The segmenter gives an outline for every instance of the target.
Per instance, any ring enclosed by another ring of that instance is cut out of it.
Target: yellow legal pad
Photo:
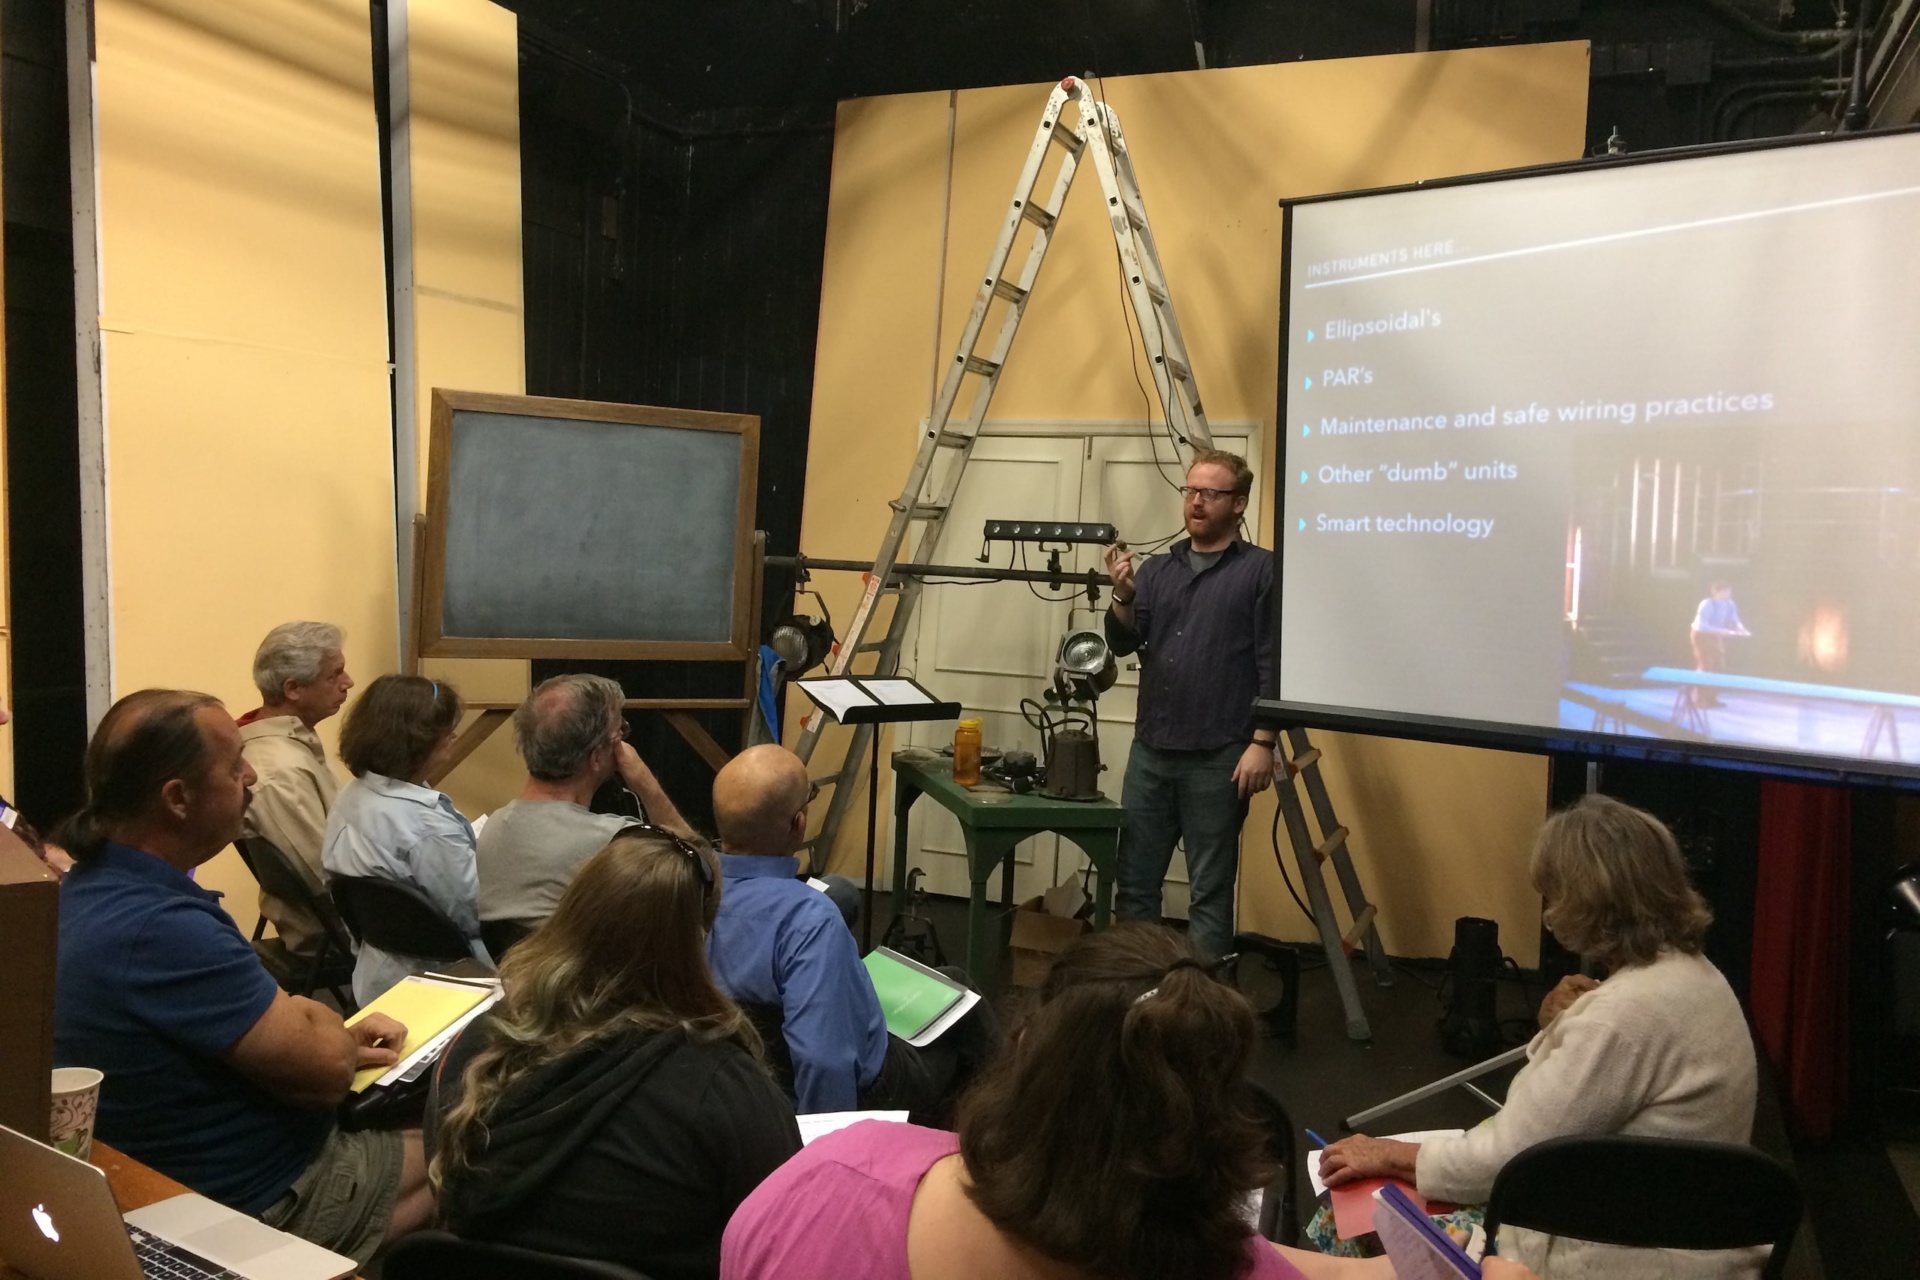
[[[490,988],[446,982],[409,975],[345,1021],[351,1026],[370,1013],[378,1012],[393,1018],[406,1028],[405,1042],[399,1049],[399,1060],[403,1061],[495,993]],[[356,1073],[351,1086],[353,1093],[363,1091],[393,1068],[374,1065]]]

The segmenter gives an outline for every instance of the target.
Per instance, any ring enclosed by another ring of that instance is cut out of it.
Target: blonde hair
[[[1530,864],[1531,885],[1543,896],[1543,921],[1564,946],[1614,967],[1652,963],[1663,949],[1698,955],[1713,916],[1705,901],[1692,887],[1678,845],[1668,828],[1653,815],[1605,796],[1590,795],[1548,818],[1535,843]]]
[[[1234,477],[1231,493],[1237,496],[1250,496],[1254,475],[1245,459],[1239,455],[1224,451],[1209,448],[1196,450],[1189,461],[1188,474],[1196,466],[1204,464],[1218,466],[1230,471]]]
[[[516,1083],[584,1046],[628,1032],[679,1033],[698,1044],[731,1039],[758,1061],[762,1042],[744,1012],[717,988],[705,957],[705,937],[716,915],[721,887],[716,859],[710,852],[661,834],[623,832],[581,866],[548,921],[512,949],[499,967],[503,996],[493,1016],[491,1040],[464,1068],[460,1095],[445,1117],[428,1174],[436,1192],[484,1154],[489,1119]],[[708,864],[704,875],[695,863],[696,857]]]

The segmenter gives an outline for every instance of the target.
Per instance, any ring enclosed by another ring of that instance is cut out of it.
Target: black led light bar
[[[1087,544],[1110,545],[1118,540],[1117,527],[1108,523],[1020,520],[987,520],[984,527],[984,541],[999,541],[1068,544]]]

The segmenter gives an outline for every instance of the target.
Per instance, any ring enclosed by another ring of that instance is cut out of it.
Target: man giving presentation
[[[1105,555],[1114,590],[1105,628],[1115,654],[1139,653],[1140,681],[1135,733],[1122,791],[1125,820],[1120,851],[1118,913],[1122,919],[1158,922],[1162,915],[1162,891],[1176,841],[1184,845],[1190,877],[1190,939],[1208,955],[1224,955],[1231,945],[1240,833],[1250,797],[1272,784],[1274,732],[1254,727],[1251,703],[1268,688],[1271,660],[1269,600],[1273,574],[1273,554],[1238,537],[1254,476],[1243,459],[1228,452],[1196,451],[1181,491],[1187,537],[1136,568],[1134,552],[1115,545]]]

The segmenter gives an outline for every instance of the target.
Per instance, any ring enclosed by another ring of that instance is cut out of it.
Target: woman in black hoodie
[[[703,949],[721,890],[713,853],[662,831],[637,827],[623,833],[581,867],[547,923],[515,947],[501,966],[502,1001],[458,1038],[437,1069],[427,1135],[431,1176],[445,1221],[459,1235],[556,1253],[618,1262],[660,1280],[717,1276],[720,1236],[734,1208],[801,1145],[791,1105],[763,1068],[760,1041],[745,1015],[714,986]]]

